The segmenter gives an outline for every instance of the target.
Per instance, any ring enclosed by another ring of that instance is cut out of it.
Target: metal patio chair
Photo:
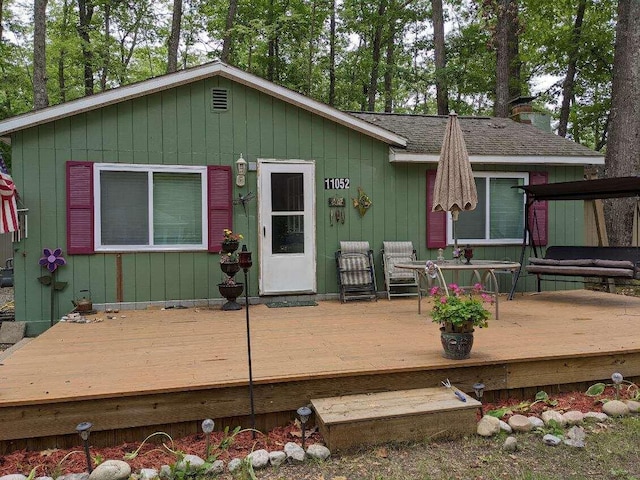
[[[340,241],[340,249],[335,254],[337,269],[338,284],[340,292],[340,298],[343,303],[350,300],[364,299],[377,300],[376,291],[376,284],[373,251],[371,250],[367,241]]]
[[[411,241],[384,241],[382,253],[385,281],[385,286],[389,301],[392,296],[416,296],[420,295],[419,286],[419,279],[416,271],[396,268],[396,264],[409,263],[417,261],[416,252]]]

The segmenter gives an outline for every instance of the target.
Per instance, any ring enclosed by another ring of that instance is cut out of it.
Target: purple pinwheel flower
[[[62,255],[62,250],[59,248],[57,248],[53,251],[47,248],[43,248],[43,257],[39,259],[39,263],[42,267],[46,267],[52,273],[56,270],[58,266],[62,266],[66,264],[66,261]]]

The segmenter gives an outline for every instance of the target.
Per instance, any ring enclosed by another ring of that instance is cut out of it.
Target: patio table
[[[414,270],[419,275],[418,298],[418,312],[421,313],[422,285],[430,285],[432,280],[436,280],[448,295],[449,293],[447,284],[444,278],[443,271],[453,271],[454,277],[454,282],[458,284],[458,277],[460,272],[468,271],[472,272],[471,283],[473,283],[474,279],[484,287],[481,293],[486,293],[493,296],[495,305],[495,318],[499,319],[499,287],[495,273],[497,271],[506,271],[514,274],[520,267],[520,263],[507,261],[481,260],[472,260],[470,264],[449,260],[434,262],[435,268],[435,278],[430,277],[425,270],[426,261],[417,261],[395,265],[398,268]]]

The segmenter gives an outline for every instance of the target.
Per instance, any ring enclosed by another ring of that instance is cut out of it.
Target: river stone
[[[533,429],[537,428],[541,428],[544,427],[544,423],[541,419],[536,416],[531,416],[527,418],[529,419],[529,421],[531,424]]]
[[[189,454],[184,456],[181,460],[176,463],[176,470],[181,471],[187,471],[192,473],[197,472],[199,468],[203,466],[205,462],[205,460],[198,456]]]
[[[329,457],[331,453],[329,449],[325,446],[320,444],[313,444],[308,447],[306,452],[309,457],[320,460],[325,460]]]
[[[556,422],[560,426],[566,426],[566,420],[563,415],[559,412],[554,410],[547,410],[541,413],[541,417],[545,425],[549,425],[552,420]]]
[[[223,473],[224,471],[224,465],[225,467],[224,461],[220,460],[215,460],[212,464],[204,473],[206,475],[219,475]]]
[[[576,410],[572,410],[564,413],[563,416],[565,418],[567,425],[571,426],[574,425],[578,425],[582,423],[584,419],[584,414],[581,412]]]
[[[10,475],[0,476],[0,480],[25,480],[28,478],[24,475],[20,474],[8,474]]]
[[[533,427],[528,417],[518,414],[509,417],[508,423],[512,428],[514,432],[527,432],[531,431]]]
[[[238,458],[234,458],[229,462],[228,467],[229,472],[233,472],[240,468],[242,464],[242,460]]]
[[[507,423],[502,420],[499,420],[499,422],[500,430],[510,434],[514,431],[512,429]]]
[[[550,434],[547,434],[543,436],[543,441],[545,445],[552,446],[556,446],[560,444],[562,440],[558,437],[554,435]]]
[[[490,437],[499,433],[500,431],[500,420],[492,416],[486,415],[478,422],[477,429],[477,434],[484,437]]]
[[[159,478],[162,480],[170,480],[172,477],[171,467],[168,465],[162,465],[159,472]]]
[[[503,445],[503,450],[507,452],[514,452],[518,449],[517,440],[514,436],[510,436],[508,437],[507,437]]]
[[[267,450],[263,449],[258,450],[254,451],[247,455],[251,462],[253,468],[257,469],[261,469],[266,467],[269,463],[269,454]]]
[[[97,466],[89,476],[89,480],[121,480],[128,479],[131,474],[131,468],[128,463],[120,460],[106,460]]]
[[[140,480],[152,480],[158,477],[158,472],[156,469],[150,468],[142,468],[139,473],[139,476]]]
[[[89,478],[89,473],[87,472],[84,472],[80,473],[74,473],[61,476],[57,477],[57,479],[55,480],[88,480]]]
[[[583,428],[579,426],[572,426],[566,434],[567,438],[563,441],[566,445],[579,448],[585,448],[585,442],[586,434]]]
[[[276,467],[281,465],[286,459],[287,458],[287,454],[283,451],[273,451],[269,453],[270,462],[272,466]]]
[[[300,446],[293,442],[287,442],[284,447],[284,451],[286,454],[289,462],[303,462],[305,459],[305,451]]]
[[[630,412],[633,413],[640,413],[640,402],[633,400],[625,400],[624,402],[627,406],[628,407]]]
[[[605,413],[601,412],[588,412],[584,414],[584,420],[586,421],[590,420],[594,420],[598,422],[603,422],[607,420],[609,418]]]
[[[624,403],[618,400],[612,400],[605,403],[602,408],[603,412],[610,416],[616,417],[619,416],[624,416],[629,414],[629,407]]]
[[[33,480],[55,480],[51,477],[47,476],[40,476],[38,477],[37,477]]]

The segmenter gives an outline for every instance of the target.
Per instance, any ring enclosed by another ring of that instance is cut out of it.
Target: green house
[[[311,295],[315,298],[336,298],[338,289],[334,254],[341,240],[367,240],[376,255],[378,290],[384,290],[380,251],[383,240],[412,240],[419,258],[435,258],[437,248],[450,249],[453,241],[451,221],[446,214],[431,212],[429,195],[447,119],[443,117],[343,112],[225,64],[215,62],[0,121],[0,137],[12,145],[12,173],[23,206],[21,239],[14,243],[15,319],[28,322],[28,334],[38,334],[50,326],[52,319],[51,287],[38,280],[48,272],[38,263],[44,249],[60,248],[67,263],[56,270],[55,281],[68,284],[54,295],[53,320],[73,310],[73,300],[89,294],[94,305],[127,307],[204,303],[221,298],[217,288],[223,277],[219,263],[224,228],[243,235],[242,241],[253,254],[253,266],[249,273],[249,292],[252,298]],[[460,118],[481,201],[474,215],[462,214],[456,234],[460,242],[474,244],[476,258],[518,260],[522,240],[524,199],[511,185],[583,179],[584,165],[603,164],[603,155],[533,126],[506,118]],[[538,206],[538,244],[583,244],[584,226],[582,201]],[[369,196],[373,204],[363,216],[351,204],[359,188]],[[519,283],[519,289],[534,288],[527,281]]]

